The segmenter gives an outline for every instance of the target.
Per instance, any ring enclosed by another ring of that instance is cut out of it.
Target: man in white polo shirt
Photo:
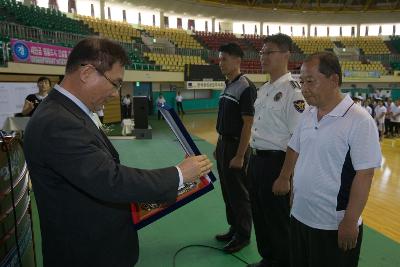
[[[369,114],[361,107],[355,104],[349,96],[343,96],[340,92],[342,77],[340,66],[338,59],[334,54],[327,52],[312,54],[302,65],[300,78],[302,86],[302,93],[310,106],[304,112],[289,143],[284,165],[273,190],[276,195],[287,193],[287,184],[294,169],[293,184],[293,203],[291,213],[291,244],[292,266],[301,267],[317,266],[332,267],[357,267],[362,238],[362,221],[360,216],[366,204],[375,168],[381,167],[381,155],[376,124]]]

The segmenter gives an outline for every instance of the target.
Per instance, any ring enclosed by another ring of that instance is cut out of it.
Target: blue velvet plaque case
[[[136,227],[138,229],[150,224],[155,221],[192,201],[210,191],[214,189],[213,183],[216,179],[213,173],[211,171],[209,174],[192,183],[185,183],[183,187],[179,188],[178,193],[178,197],[174,203],[132,203],[131,208],[133,220]],[[177,138],[187,156],[192,156],[201,154],[198,148],[191,137],[177,114],[173,108],[167,105],[163,105],[158,107],[169,126]]]

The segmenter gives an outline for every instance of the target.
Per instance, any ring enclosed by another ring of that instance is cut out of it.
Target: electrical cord
[[[7,157],[10,182],[11,196],[13,211],[14,227],[14,231],[16,243],[17,253],[19,264],[20,267],[22,267],[22,262],[21,253],[18,235],[18,226],[16,210],[15,201],[14,188],[12,170],[11,159],[10,154],[5,138],[3,131],[0,131],[0,136],[3,142],[1,148],[3,152],[6,152]]]
[[[192,244],[183,247],[176,251],[173,257],[173,267],[176,267],[176,259],[179,253],[186,249],[194,247],[207,248],[223,252],[225,254],[226,254],[224,250],[220,248],[215,247],[206,245]],[[239,261],[247,265],[249,264],[248,262],[238,256],[234,254],[228,254],[231,256],[235,258]]]

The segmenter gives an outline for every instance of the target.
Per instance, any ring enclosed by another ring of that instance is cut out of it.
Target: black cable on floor
[[[5,152],[6,152],[8,164],[11,192],[11,196],[13,211],[14,227],[14,231],[16,243],[17,254],[19,263],[19,267],[22,267],[22,261],[20,247],[18,235],[18,224],[16,211],[15,200],[13,180],[12,169],[10,153],[8,149],[6,141],[4,135],[2,131],[0,131],[0,136],[3,142],[1,149]]]
[[[223,249],[211,246],[205,245],[191,244],[193,245],[188,245],[183,247],[176,251],[176,252],[173,257],[173,267],[176,267],[176,259],[178,254],[184,250],[188,248],[194,247],[207,248],[223,252],[225,255],[226,253]],[[241,262],[247,265],[249,263],[245,261],[245,260],[234,254],[228,254],[231,256],[235,258]]]

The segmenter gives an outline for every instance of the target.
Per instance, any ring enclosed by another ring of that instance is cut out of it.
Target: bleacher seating
[[[390,39],[391,44],[394,49],[396,50],[395,53],[400,53],[400,36],[391,36]]]
[[[154,63],[150,62],[144,57],[143,56],[141,52],[136,49],[130,49],[132,50],[128,50],[128,55],[130,62],[130,66],[128,67],[134,70],[144,70],[157,71],[161,71],[161,66],[157,65],[154,65]]]
[[[259,60],[252,59],[252,60],[247,59],[243,59],[241,63],[241,71],[244,73],[261,73],[262,69],[261,68],[261,64]]]
[[[234,42],[240,45],[246,54],[242,62],[241,69],[247,73],[261,73],[261,67],[257,51],[261,50],[264,36],[254,35],[244,35],[239,38],[231,33],[216,33],[196,32],[194,36],[181,29],[163,29],[145,25],[141,31],[128,23],[97,19],[92,17],[76,15],[76,19],[69,18],[65,14],[53,9],[42,8],[35,6],[26,6],[14,0],[0,0],[0,23],[13,23],[25,25],[23,30],[16,28],[15,33],[0,34],[0,46],[9,42],[11,38],[16,38],[68,47],[72,47],[83,35],[99,34],[120,42],[127,51],[131,62],[129,69],[140,70],[169,71],[183,71],[185,64],[218,64],[215,51],[223,44]],[[375,60],[377,54],[396,54],[395,50],[400,51],[400,37],[390,37],[386,44],[382,37],[344,37],[336,38],[334,43],[329,37],[293,37],[295,45],[295,50],[288,67],[292,71],[298,71],[304,56],[319,51],[332,50],[336,45],[342,47],[359,47],[363,53],[370,56],[365,56],[365,61],[369,58]],[[358,71],[377,71],[382,74],[387,74],[386,66],[390,66],[392,70],[400,70],[400,63],[395,61],[396,57],[388,60],[364,62],[360,61],[345,61],[341,62],[343,70]],[[187,56],[187,50],[163,51],[163,53],[172,53],[166,54],[156,53],[142,43],[141,38],[143,31],[148,35],[155,38],[165,38],[179,48],[203,49],[201,56]],[[9,49],[0,50],[0,64],[4,64],[5,55],[10,59]],[[29,28],[44,35],[29,35]],[[208,57],[207,62],[203,59]],[[45,30],[41,32],[38,28]],[[202,45],[207,46],[206,50]]]
[[[254,48],[256,51],[260,51],[262,49],[263,45],[263,41],[265,37],[266,36],[254,35],[244,35],[243,38],[247,40]]]
[[[199,56],[187,56],[172,54],[162,54],[146,52],[145,51],[144,56],[149,58],[150,61],[154,61],[156,65],[161,65],[162,70],[171,71],[179,71],[183,73],[185,64],[186,64],[206,65],[207,63]]]
[[[90,35],[94,33],[87,27],[89,26],[83,24],[83,22],[69,18],[63,13],[59,11],[54,9],[44,8],[32,5],[28,6],[23,5],[22,2],[18,2],[14,0],[0,0],[0,8],[6,12],[6,16],[10,18],[20,24],[30,26],[38,27],[45,30],[59,31],[72,33],[86,35]]]
[[[140,31],[129,24],[125,22],[120,22],[108,20],[104,20],[87,16],[77,15],[77,18],[83,21],[89,27],[95,32],[100,34],[103,36],[122,42],[132,42],[132,40],[140,38],[141,34]]]
[[[329,50],[331,50],[334,48],[334,44],[330,38],[326,37],[294,37],[292,38],[295,44],[300,50],[302,52],[305,54],[311,54],[317,52]]]
[[[237,38],[234,34],[230,33],[218,33],[200,32],[196,32],[196,38],[208,48],[211,50],[217,51],[221,45],[223,45],[231,42],[236,43],[240,46],[243,51],[251,50],[255,50],[247,43],[247,41],[241,38]]]
[[[185,31],[181,29],[162,29],[158,27],[147,26],[143,26],[144,30],[151,36],[157,38],[165,38],[167,39],[174,44],[179,48],[181,48],[202,49],[203,48],[199,42],[191,35],[189,34]]]
[[[380,73],[381,75],[385,75],[387,72],[386,68],[383,66],[381,62],[377,61],[372,61],[364,63],[360,61],[342,61],[340,62],[343,73],[345,71],[365,71],[367,72],[372,71],[376,71]]]
[[[383,39],[377,36],[368,36],[364,37],[341,37],[340,40],[342,44],[346,47],[361,48],[364,53],[368,55],[377,54],[390,54],[390,52],[388,48],[384,42],[383,43]]]
[[[400,71],[400,62],[393,62],[390,64],[393,71]]]

